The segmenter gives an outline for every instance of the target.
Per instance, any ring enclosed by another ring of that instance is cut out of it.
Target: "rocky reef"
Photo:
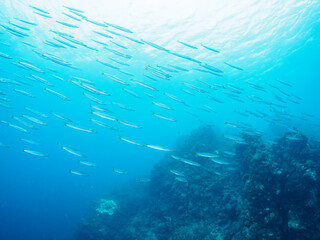
[[[139,182],[133,181],[107,194],[104,198],[97,201],[82,219],[77,235],[77,239],[140,240],[237,240],[252,239],[307,240],[320,240],[320,143],[298,132],[284,134],[274,142],[265,140],[261,135],[242,131],[241,136],[244,142],[227,141],[224,137],[215,134],[214,130],[209,126],[203,126],[186,137],[179,140],[173,154],[190,160],[198,165],[187,164],[174,158],[169,154],[156,164],[150,174],[150,182]],[[217,153],[224,161],[213,161],[209,158],[197,156],[198,152]],[[184,182],[174,174],[175,170],[183,174]]]

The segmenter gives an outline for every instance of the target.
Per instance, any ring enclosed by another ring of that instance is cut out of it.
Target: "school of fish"
[[[308,113],[293,114],[285,110],[289,104],[301,104],[303,99],[291,91],[292,84],[279,79],[263,82],[248,80],[245,87],[224,80],[224,76],[231,71],[245,72],[244,66],[237,66],[228,60],[219,64],[223,69],[218,68],[215,63],[203,61],[141,38],[129,29],[106,21],[98,21],[86,17],[85,11],[66,6],[55,20],[50,12],[35,6],[29,6],[32,13],[41,17],[43,22],[50,21],[46,30],[51,37],[43,41],[41,46],[33,45],[32,40],[39,23],[17,17],[0,24],[0,36],[9,35],[34,54],[34,59],[27,59],[17,56],[10,56],[7,52],[11,44],[0,42],[0,61],[8,62],[18,69],[23,70],[24,74],[19,74],[1,69],[2,73],[12,77],[0,77],[0,108],[7,116],[11,116],[10,121],[0,119],[1,123],[18,131],[20,140],[30,145],[23,152],[38,157],[47,157],[51,154],[41,151],[42,144],[32,139],[38,129],[50,127],[46,120],[51,117],[63,122],[64,127],[87,134],[94,134],[101,131],[116,131],[125,148],[127,144],[142,148],[168,152],[172,158],[187,166],[203,168],[195,159],[200,158],[209,159],[214,164],[222,165],[231,170],[230,161],[236,154],[231,151],[197,152],[192,160],[175,154],[169,146],[163,146],[153,142],[140,142],[126,135],[127,131],[139,131],[145,127],[134,120],[141,110],[130,104],[130,101],[121,102],[121,96],[134,99],[153,108],[149,115],[150,121],[157,119],[168,124],[175,124],[182,119],[175,117],[177,111],[194,118],[194,121],[203,122],[198,112],[205,112],[214,118],[219,114],[214,106],[232,102],[236,106],[232,113],[242,119],[253,117],[274,125],[283,127],[294,134],[287,140],[300,141],[299,137],[295,137],[295,130],[286,125],[286,120],[310,121],[314,116]],[[38,110],[36,106],[24,106],[24,112],[12,112],[14,101],[6,96],[9,92],[27,98],[36,98],[43,102],[47,98],[52,97],[67,104],[73,100],[63,88],[55,87],[63,82],[67,86],[75,86],[81,97],[90,103],[84,110],[88,115],[87,125],[77,124],[77,119],[61,115],[54,105],[45,113]],[[100,77],[105,83],[105,89],[100,88],[77,64],[59,56],[59,51],[65,50],[76,54],[79,49],[86,49],[89,55],[95,56],[95,52],[103,52],[103,58],[98,56],[88,62],[100,69]],[[156,54],[165,54],[173,60],[165,64],[140,64],[140,76],[130,70],[137,64],[133,52],[136,48],[148,48]],[[56,147],[78,158],[78,163],[90,167],[97,167],[96,163],[78,149],[76,141],[72,147],[59,142]],[[194,45],[178,39],[175,41],[188,51],[205,51],[209,54],[221,54],[222,50],[218,50],[206,44]],[[250,124],[240,121],[236,117],[234,121],[224,121],[224,125],[255,135],[262,134]],[[80,31],[82,24],[92,27],[91,32],[94,37],[83,41],[72,35],[71,31]],[[239,135],[230,135],[224,134],[224,138],[234,144],[247,144]],[[169,169],[177,181],[188,183],[187,177],[178,169]],[[184,75],[203,74],[204,78],[195,77],[193,81],[185,80]],[[85,176],[89,174],[75,169],[67,169],[72,174]],[[247,102],[255,104],[257,110],[243,108]],[[120,111],[125,111],[131,121],[118,116]],[[115,174],[127,174],[127,171],[113,168]],[[58,70],[58,66],[66,69],[68,76]],[[118,91],[109,91],[108,84],[114,86]],[[0,142],[0,148],[10,148],[4,142]],[[177,88],[171,88],[168,82],[174,82]],[[137,181],[146,182],[150,180],[140,177]],[[268,107],[269,111],[260,110],[260,106]],[[39,86],[43,89],[39,97],[37,93]],[[43,61],[43,65],[39,66],[39,61]],[[223,174],[217,171],[217,175]]]

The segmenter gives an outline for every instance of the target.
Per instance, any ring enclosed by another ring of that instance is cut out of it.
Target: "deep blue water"
[[[50,4],[40,1],[23,1],[5,0],[0,3],[0,63],[0,104],[0,142],[6,146],[0,146],[0,238],[5,240],[18,239],[72,239],[78,223],[90,204],[111,189],[140,177],[148,177],[150,169],[167,152],[128,143],[118,137],[123,137],[145,145],[156,145],[171,150],[176,140],[203,124],[213,125],[222,134],[237,135],[238,131],[224,122],[250,124],[267,139],[271,139],[293,127],[298,128],[301,132],[319,139],[320,99],[320,74],[319,61],[320,51],[319,4],[315,1],[296,1],[265,3],[250,1],[239,4],[234,1],[215,5],[206,1],[198,3],[174,1],[167,6],[166,10],[161,6],[123,1],[122,5],[114,4],[109,10],[107,4],[96,1],[89,7],[83,2],[54,1]],[[98,26],[83,19],[79,22],[65,16],[62,12],[77,16],[62,5],[81,9],[88,18],[101,23],[106,22],[120,25],[129,29],[132,33],[125,32],[110,25]],[[97,95],[81,88],[72,82],[72,76],[90,80],[93,88],[107,92],[111,96]],[[110,110],[116,121],[107,120],[93,114],[90,105],[99,106]],[[65,121],[54,116],[51,111],[72,120],[71,124],[96,131],[92,133],[76,130],[64,125]],[[75,39],[96,50],[73,43],[50,31],[50,29],[72,35]],[[45,59],[43,54],[52,54],[65,64],[70,62],[75,69]],[[37,15],[29,5],[36,6],[49,12],[52,19]],[[97,40],[108,44],[108,48],[132,56],[128,58],[113,53],[92,40]],[[81,158],[63,150],[62,146],[76,149],[87,158]],[[16,116],[37,127],[37,130],[22,125],[12,117]],[[27,119],[21,115],[33,116],[47,124],[42,126]],[[104,76],[102,72],[115,76],[128,84],[123,85]],[[69,102],[48,92],[45,87],[69,97]],[[96,119],[109,125],[116,130],[100,127],[89,119]],[[20,62],[34,65],[40,72],[17,66]],[[102,65],[98,59],[133,75],[129,76],[115,69]],[[95,102],[84,96],[83,91],[103,101],[104,105]],[[33,74],[50,82],[53,86],[46,85],[32,78]],[[57,19],[80,27],[72,28],[58,24]],[[33,150],[47,155],[42,157],[27,153],[23,150]],[[40,142],[39,146],[24,142],[19,139],[24,138]],[[26,106],[47,115],[42,117],[25,109]],[[218,73],[206,68],[205,64],[221,69],[223,73]],[[258,109],[268,117],[257,117],[245,111],[257,113]],[[146,40],[142,44],[131,41],[123,36]],[[94,163],[96,168],[80,164],[79,160]],[[61,48],[46,45],[45,40],[60,44]],[[163,51],[151,46],[149,41],[168,49]],[[64,40],[77,48],[61,44],[54,39]],[[69,170],[81,171],[85,176],[72,175]],[[177,53],[190,57],[192,61],[174,55],[169,52]],[[9,125],[12,124],[24,128],[28,133],[22,132]],[[173,122],[156,117],[154,113],[177,121]],[[157,106],[152,102],[166,104],[171,110]],[[128,106],[131,110],[121,109],[114,102]],[[101,36],[92,31],[104,32],[113,38]],[[13,89],[22,90],[35,96],[26,96]],[[121,121],[126,121],[140,127],[125,126]],[[219,53],[204,48],[202,44],[220,51]],[[169,65],[180,66],[188,71],[178,70]],[[171,94],[184,103],[172,99],[165,94]],[[193,49],[178,42],[185,42],[197,48]],[[117,174],[113,169],[124,171],[128,174]],[[178,14],[177,10],[184,6],[186,11]],[[33,22],[35,26],[22,22],[18,19]],[[139,98],[133,96],[124,90],[133,91]],[[117,64],[112,59],[123,62],[128,65]],[[178,72],[164,71],[161,66]],[[147,84],[151,89],[140,85],[136,82]],[[231,68],[224,61],[241,69]],[[244,113],[249,116],[238,115],[235,111]],[[229,94],[239,95],[235,100]],[[110,41],[121,44],[124,48],[118,46]],[[213,101],[210,96],[223,102]],[[12,23],[28,29],[21,29]],[[281,84],[277,79],[290,85]],[[172,76],[164,78],[164,73]],[[52,75],[58,76],[65,81],[60,80]],[[120,36],[106,30],[117,32]],[[153,94],[152,98],[144,93]],[[29,47],[24,42],[34,45]],[[269,83],[279,89],[272,88]],[[194,69],[209,71],[201,72]],[[182,90],[188,90],[191,95]]]

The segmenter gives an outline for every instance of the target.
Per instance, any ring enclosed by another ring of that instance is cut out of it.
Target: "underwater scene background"
[[[320,121],[320,54],[319,2],[310,0],[267,1],[201,0],[144,1],[60,0],[47,1],[35,0],[1,0],[0,6],[0,239],[91,239],[144,240],[221,239],[225,240],[254,239],[320,239]]]

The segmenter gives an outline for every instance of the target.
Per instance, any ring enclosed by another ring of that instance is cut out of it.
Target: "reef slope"
[[[253,134],[243,131],[240,136],[245,142],[241,144],[228,141],[223,137],[216,134],[210,126],[204,126],[194,131],[187,137],[183,137],[177,142],[174,154],[198,163],[201,166],[193,166],[173,158],[169,154],[156,164],[151,172],[150,181],[137,182],[133,181],[109,193],[102,199],[93,204],[91,208],[81,221],[76,239],[141,240],[241,240],[245,239],[308,240],[320,239],[320,191],[319,176],[320,143],[298,132],[285,134],[272,143],[263,139],[261,135]],[[217,152],[225,162],[218,164],[210,159],[196,155],[200,152]],[[182,173],[187,182],[177,180],[176,175],[168,170],[177,170]],[[98,211],[105,207],[106,211]]]

